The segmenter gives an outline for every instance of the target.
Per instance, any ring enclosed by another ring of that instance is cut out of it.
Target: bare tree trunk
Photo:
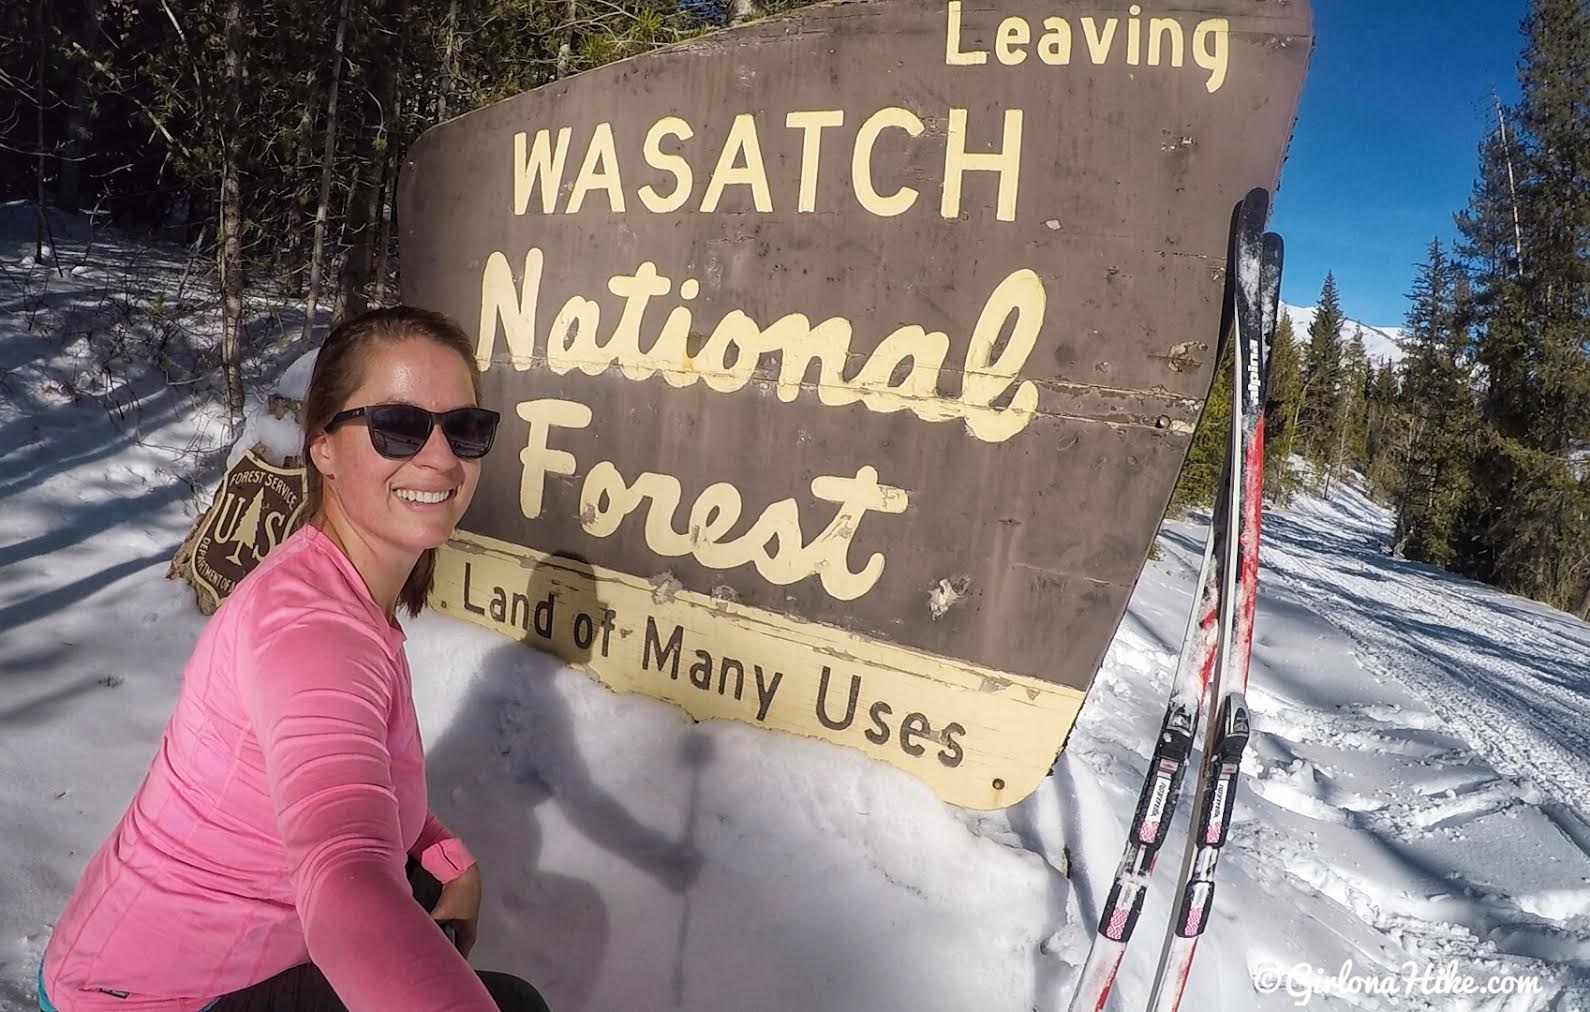
[[[367,122],[363,144],[363,165],[354,178],[354,193],[347,228],[348,246],[342,262],[333,316],[338,322],[355,316],[369,309],[369,290],[376,261],[375,248],[382,213],[381,184],[389,149],[398,129],[398,84],[404,52],[404,26],[407,20],[407,0],[397,0],[396,4],[382,6],[377,12],[382,22],[393,25],[393,36],[386,50],[375,53],[376,75],[372,89],[377,106],[375,119]]]
[[[391,233],[396,213],[396,179],[401,152],[408,147],[409,120],[405,118],[405,106],[410,104],[404,92],[402,72],[406,55],[407,34],[400,29],[397,41],[396,71],[392,80],[391,111],[393,125],[382,155],[380,194],[377,201],[379,220],[375,242],[374,287],[373,300],[378,307],[388,303],[388,274],[390,266]],[[420,102],[417,93],[412,104],[417,118]],[[400,6],[400,14],[406,14],[407,1]]]
[[[384,161],[384,152],[372,151],[352,181],[353,194],[346,226],[346,247],[338,275],[333,307],[333,322],[341,322],[369,309],[368,288],[374,263],[373,244],[378,214],[379,179]]]
[[[67,115],[64,155],[59,164],[57,187],[57,205],[66,211],[75,212],[80,209],[82,197],[81,190],[82,164],[91,126],[89,112],[94,75],[88,72],[88,67],[80,67],[75,77],[71,102]],[[77,47],[85,55],[94,42],[102,0],[87,0],[76,36]]]
[[[45,118],[46,76],[48,45],[44,0],[36,0],[35,13],[38,48],[38,61],[35,102],[36,106],[36,136],[37,216],[35,261],[42,265],[47,225],[45,206],[46,145],[45,136]]]
[[[390,247],[391,227],[395,211],[395,198],[393,194],[393,148],[389,147],[382,162],[381,184],[377,204],[380,217],[375,246],[374,287],[373,300],[376,306],[386,306],[388,297],[387,277],[390,264]]]
[[[567,0],[565,17],[568,25],[564,38],[559,47],[555,69],[555,79],[561,79],[569,75],[571,65],[572,49],[575,32],[574,26],[577,16],[577,0]]]
[[[315,222],[302,336],[307,341],[312,333],[320,290],[320,278],[331,190],[337,126],[337,102],[349,0],[341,0],[334,43],[333,62],[327,105],[325,143],[323,148],[320,189]]]
[[[456,56],[456,32],[458,0],[450,0],[445,29],[443,57],[443,72],[441,76],[441,85],[436,104],[436,121],[441,122],[447,120],[449,100],[455,84],[454,71],[454,63]]]
[[[229,0],[225,13],[224,30],[225,45],[224,68],[226,103],[221,110],[222,156],[220,199],[219,269],[222,299],[222,326],[221,349],[226,407],[232,436],[242,418],[243,400],[241,376],[242,294],[241,203],[239,177],[240,148],[239,125],[234,122],[236,104],[241,94],[242,76],[242,0]]]
[[[308,202],[303,187],[295,188],[290,205],[291,219],[288,223],[284,253],[290,291],[296,296],[303,293],[304,273],[302,258],[303,235],[301,225]],[[312,67],[305,75],[305,98],[294,142],[294,166],[292,178],[296,183],[304,178],[304,169],[313,141],[316,71]]]

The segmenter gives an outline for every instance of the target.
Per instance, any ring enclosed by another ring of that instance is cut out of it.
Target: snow
[[[1350,340],[1356,328],[1362,335],[1367,356],[1370,360],[1395,363],[1400,361],[1405,353],[1401,344],[1405,336],[1404,328],[1397,326],[1375,326],[1349,318],[1344,321],[1341,333],[1344,342]],[[1314,306],[1300,307],[1282,303],[1282,310],[1292,323],[1294,336],[1301,346],[1306,344],[1308,330],[1318,309]]]
[[[557,1010],[1064,1010],[1115,863],[1160,717],[1201,554],[1203,526],[1167,522],[1054,776],[1012,810],[979,814],[946,806],[910,776],[833,745],[730,722],[699,723],[660,701],[609,693],[581,673],[474,626],[430,613],[406,624],[434,807],[481,859],[487,899],[475,965],[512,970],[538,983]],[[1568,1012],[1590,1008],[1590,627],[1566,615],[1386,554],[1389,517],[1350,487],[1268,514],[1250,696],[1256,727],[1210,923],[1183,1008],[1227,1012],[1308,1009]],[[130,261],[164,270],[144,287],[171,290],[185,254],[98,230],[90,276],[36,272],[0,293],[0,769],[0,904],[11,913],[0,939],[0,1009],[31,1008],[33,974],[55,918],[88,856],[121,814],[153,752],[202,621],[188,587],[164,577],[169,560],[234,447],[215,414],[135,353],[118,354],[93,311]],[[1185,800],[1110,1008],[1143,1008],[1191,804]],[[271,347],[248,379],[251,392],[301,393],[309,366],[289,339]],[[1491,996],[1442,993],[1435,978],[1448,964],[1484,984],[1495,974],[1535,979],[1538,994]],[[28,206],[0,206],[0,266],[31,248]],[[257,395],[239,439],[293,444]],[[64,262],[76,259],[73,231],[54,229]],[[188,316],[196,341],[215,334],[199,310]]]

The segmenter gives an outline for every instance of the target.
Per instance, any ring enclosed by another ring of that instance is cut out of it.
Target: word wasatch
[[[566,193],[560,213],[577,214],[593,194],[601,192],[611,213],[627,212],[626,171],[633,173],[636,154],[631,146],[623,159],[610,122],[594,125],[572,185],[563,184],[573,132],[569,126],[518,132],[513,137],[513,213],[521,216],[531,211],[533,196],[539,195],[540,214],[559,214],[558,199]],[[968,172],[990,172],[997,176],[996,220],[1015,221],[1020,179],[1023,111],[1004,110],[999,148],[991,151],[969,150],[968,109],[949,108],[944,128],[930,132],[926,143],[943,144],[939,213],[944,220],[961,217],[963,180]],[[922,118],[911,110],[892,105],[871,113],[849,134],[851,189],[859,206],[878,217],[895,217],[913,208],[920,193],[904,183],[880,193],[874,164],[875,148],[886,130],[900,131],[913,143],[928,130]],[[679,212],[695,201],[696,169],[686,152],[696,134],[693,125],[679,116],[666,116],[652,123],[640,144],[639,158],[657,174],[633,192],[647,211],[658,214]],[[772,213],[775,208],[761,131],[754,113],[737,113],[723,138],[700,200],[690,210],[715,213],[730,187],[742,187],[758,213]],[[800,172],[795,188],[796,213],[816,212],[825,131],[844,129],[847,117],[842,109],[794,110],[784,116],[784,128],[801,132]]]

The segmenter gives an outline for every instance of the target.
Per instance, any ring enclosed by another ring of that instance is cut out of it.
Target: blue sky
[[[1519,25],[1525,12],[1525,0],[1398,0],[1373,4],[1352,0],[1313,0],[1314,50],[1270,225],[1287,241],[1282,298],[1293,305],[1314,305],[1327,269],[1334,271],[1346,315],[1374,325],[1402,325],[1413,271],[1432,235],[1449,242],[1457,233],[1451,215],[1465,206],[1476,171],[1478,142],[1495,123],[1493,88],[1506,103],[1517,100],[1516,65],[1522,42]]]

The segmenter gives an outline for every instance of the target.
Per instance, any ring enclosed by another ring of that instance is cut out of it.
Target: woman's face
[[[402,460],[385,458],[375,451],[365,421],[357,419],[320,435],[310,449],[324,480],[324,499],[335,502],[350,533],[376,550],[413,555],[444,543],[467,508],[478,483],[481,461],[457,459],[438,425],[434,424],[428,440],[415,456]],[[408,403],[436,412],[476,404],[470,369],[458,352],[425,338],[411,338],[398,341],[376,341],[364,367],[361,384],[338,410],[390,403]],[[447,495],[441,502],[419,502],[440,492]]]

